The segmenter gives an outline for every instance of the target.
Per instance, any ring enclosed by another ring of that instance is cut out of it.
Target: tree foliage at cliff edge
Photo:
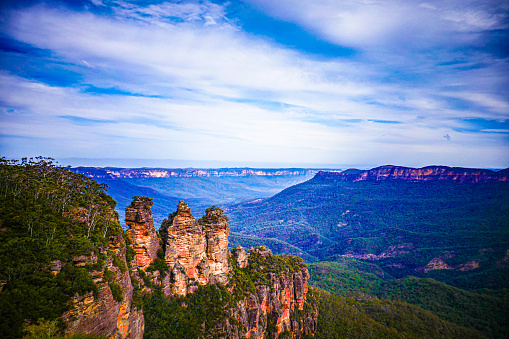
[[[97,287],[87,272],[101,268],[102,253],[107,252],[109,236],[122,233],[114,211],[115,203],[112,198],[105,193],[105,186],[83,176],[70,172],[67,168],[57,165],[52,158],[37,157],[28,159],[24,157],[21,161],[0,159],[0,331],[4,338],[16,338],[28,333],[22,329],[30,325],[36,325],[40,319],[56,320],[60,332],[63,328],[63,322],[57,318],[68,309],[68,300],[75,294],[97,293]],[[73,259],[80,256],[89,256],[93,253],[98,256],[98,262],[84,267],[73,266]],[[56,264],[63,266],[57,275],[50,272],[52,268]]]

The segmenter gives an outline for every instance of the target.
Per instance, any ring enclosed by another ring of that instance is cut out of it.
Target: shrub
[[[120,285],[114,282],[111,282],[108,284],[112,293],[113,297],[113,299],[117,302],[121,302],[123,299],[123,291]]]
[[[44,318],[40,318],[36,324],[29,325],[25,327],[23,331],[25,334],[22,339],[37,339],[49,337],[54,336],[58,331],[58,324],[56,320],[45,320]]]
[[[117,255],[113,255],[113,265],[119,268],[122,273],[124,273],[128,270],[127,269],[125,262],[118,257]]]
[[[85,294],[92,291],[95,298],[98,294],[98,289],[94,282],[92,278],[84,268],[76,267],[70,264],[66,264],[62,269],[57,276],[60,282],[65,288],[68,295],[71,296],[77,293],[81,295]]]

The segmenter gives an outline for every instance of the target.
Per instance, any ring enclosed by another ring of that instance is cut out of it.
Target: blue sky
[[[0,154],[9,158],[42,155],[86,165],[86,159],[111,159],[117,166],[123,164],[122,159],[142,159],[137,165],[149,165],[169,159],[182,166],[257,166],[372,166],[386,164],[421,166],[436,164],[473,167],[504,168],[509,166],[509,1],[473,0],[416,1],[412,0],[347,0],[145,1],[121,0],[15,1],[2,1],[0,25]]]

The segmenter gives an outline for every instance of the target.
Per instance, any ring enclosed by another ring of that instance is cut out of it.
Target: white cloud
[[[89,63],[85,60],[82,60],[81,63],[86,66],[90,68],[95,68],[94,66]]]
[[[156,158],[333,163],[371,163],[404,162],[404,155],[417,154],[413,160],[442,159],[447,163],[447,154],[455,153],[458,160],[466,154],[480,154],[487,151],[476,134],[454,133],[453,128],[461,128],[461,123],[454,119],[480,116],[479,111],[452,108],[448,99],[463,99],[486,107],[482,113],[485,118],[500,118],[508,106],[507,100],[490,89],[499,86],[499,73],[506,63],[497,64],[477,70],[457,72],[454,65],[429,72],[437,60],[424,55],[411,72],[423,76],[424,83],[390,81],[394,55],[377,54],[380,59],[356,60],[337,59],[319,60],[244,33],[225,17],[225,8],[208,2],[196,3],[166,3],[141,7],[120,0],[116,16],[110,17],[39,6],[12,12],[7,33],[23,42],[52,51],[52,57],[72,65],[81,65],[83,83],[75,87],[57,87],[15,76],[6,71],[0,74],[0,98],[5,108],[14,109],[15,113],[1,116],[2,133],[19,137],[45,139],[44,144],[67,156],[110,157],[113,151],[117,157],[150,156]],[[347,11],[341,12],[337,1],[322,1],[312,8],[303,21],[325,15],[325,21],[313,27],[334,39],[357,40],[359,44],[381,43],[381,40],[394,39],[396,32],[414,17],[404,18],[411,5],[429,11],[430,7],[411,3],[391,12],[391,1],[386,9],[377,1],[345,2]],[[480,157],[485,159],[507,153],[507,142],[498,135],[482,136],[483,142],[498,146]],[[84,91],[88,85],[105,88],[114,88],[139,95],[100,95]],[[285,15],[299,19],[307,5],[295,6]],[[272,3],[280,12],[293,2],[288,0]],[[417,62],[400,55],[396,64]],[[443,135],[451,135],[451,143],[444,139]],[[474,61],[489,63],[491,58]],[[476,86],[488,89],[481,93]],[[435,151],[440,158],[432,158]]]
[[[422,3],[418,5],[421,7],[427,9],[433,10],[437,10],[437,7],[429,3]]]
[[[507,10],[503,3],[493,0],[486,1],[482,0],[451,0],[445,1],[439,0],[422,3],[416,0],[375,0],[371,1],[353,0],[338,1],[330,0],[313,0],[304,2],[297,0],[246,0],[276,18],[297,23],[321,37],[339,45],[355,47],[370,50],[380,48],[395,48],[400,47],[421,49],[433,46],[447,47],[458,46],[476,39],[477,35],[467,35],[463,33],[475,33],[485,30],[507,28]]]
[[[97,6],[107,6],[101,1],[103,0],[90,0],[91,3]]]
[[[228,26],[229,22],[225,15],[224,7],[207,1],[199,2],[181,2],[177,3],[169,2],[165,2],[149,5],[145,7],[135,5],[126,1],[118,0],[114,2],[119,6],[113,7],[116,14],[122,17],[139,20],[139,21],[160,26],[173,25],[181,21],[188,23],[204,23],[205,25],[216,24],[220,21]]]

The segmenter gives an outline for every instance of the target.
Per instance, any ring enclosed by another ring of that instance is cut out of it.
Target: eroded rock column
[[[200,219],[204,227],[204,230],[207,243],[207,247],[206,251],[210,270],[210,275],[209,280],[212,284],[218,282],[224,284],[228,283],[228,274],[229,270],[228,261],[229,252],[228,247],[228,240],[229,232],[228,219],[222,209],[212,207],[206,210],[206,215]]]
[[[171,214],[169,218],[163,222],[160,231],[165,247],[165,259],[171,274],[169,294],[185,295],[194,292],[199,285],[218,282],[223,284],[227,282],[229,269],[228,262],[228,237],[229,231],[228,220],[221,209],[213,207],[207,209],[205,216],[198,220],[193,217],[190,208],[184,201],[179,201],[176,213]]]
[[[130,206],[126,210],[125,217],[126,223],[130,228],[126,232],[132,242],[136,255],[136,261],[139,268],[145,270],[157,257],[157,252],[160,247],[160,241],[154,226],[151,208],[153,203],[151,199],[147,197],[135,197]]]

